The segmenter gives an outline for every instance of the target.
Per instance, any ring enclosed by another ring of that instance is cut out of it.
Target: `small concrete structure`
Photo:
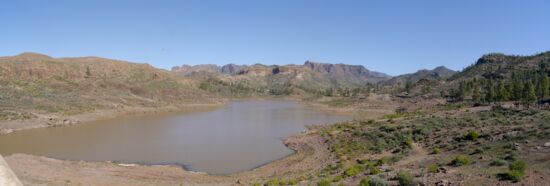
[[[7,163],[0,154],[0,185],[3,186],[22,186],[21,182],[20,181],[15,174],[9,167]]]

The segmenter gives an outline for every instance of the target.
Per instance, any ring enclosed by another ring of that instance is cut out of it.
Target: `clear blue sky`
[[[476,0],[444,1],[440,0],[400,1],[383,0],[373,1],[270,0],[234,0],[216,1],[206,0],[156,1],[122,0],[88,1],[84,0],[72,1],[41,0],[29,1],[0,1],[0,56],[13,55],[26,51],[42,53],[56,57],[79,56],[96,56],[148,63],[160,68],[168,69],[174,65],[211,63],[216,64],[236,63],[241,64],[263,63],[268,64],[301,64],[306,60],[336,63],[360,64],[370,69],[395,75],[443,65],[458,70],[472,63],[483,54],[493,52],[527,55],[550,50],[550,0],[521,1],[515,0]]]

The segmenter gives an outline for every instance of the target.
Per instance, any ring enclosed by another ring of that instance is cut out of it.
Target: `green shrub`
[[[376,165],[378,166],[386,164],[390,161],[391,158],[389,157],[383,157],[377,161]]]
[[[362,178],[358,186],[370,186],[369,181],[370,181],[369,177],[365,177],[363,178]]]
[[[479,133],[475,131],[471,130],[470,130],[464,135],[464,139],[474,141],[472,140],[477,140],[478,136],[479,138]]]
[[[270,186],[279,186],[280,184],[279,180],[277,179],[271,179],[267,181],[265,185]]]
[[[287,185],[297,185],[298,183],[299,182],[295,179],[290,179],[287,181]]]
[[[507,180],[511,180],[514,182],[519,182],[523,178],[525,174],[525,169],[526,171],[527,167],[526,163],[520,160],[516,160],[509,164],[508,169],[509,169],[508,172],[504,173],[501,173],[497,175],[501,179]]]
[[[386,186],[388,185],[387,181],[382,179],[378,177],[372,177],[368,182],[369,186]]]
[[[435,147],[432,151],[432,154],[440,154],[441,153],[441,149],[440,149],[436,147],[436,149]]]
[[[362,170],[363,172],[363,167],[359,165],[355,165],[355,166],[349,168],[344,171],[345,176],[349,177],[354,176],[361,172]]]
[[[506,178],[513,181],[513,182],[517,182],[521,181],[522,177],[523,179],[524,173],[524,172],[514,170],[510,170],[510,171],[506,173]]]
[[[492,166],[502,166],[506,164],[507,162],[504,160],[500,159],[496,159],[494,160],[489,164]]]
[[[338,182],[342,180],[342,176],[340,175],[338,175],[332,178],[332,182]]]
[[[317,182],[317,186],[331,186],[331,182],[328,180],[325,179]]]
[[[523,172],[527,169],[527,166],[525,162],[521,160],[516,160],[509,165],[509,170],[511,170]]]
[[[399,183],[400,186],[412,186],[413,184],[413,178],[411,174],[405,171],[399,171],[397,174],[397,179]]]
[[[405,147],[411,149],[412,147],[413,140],[409,138],[407,139],[403,142],[403,143]]]
[[[465,155],[458,155],[452,160],[451,165],[456,166],[461,166],[470,164],[471,161],[469,157]]]
[[[381,172],[379,168],[376,166],[371,166],[369,169],[369,174],[374,175],[379,174]]]
[[[435,164],[431,164],[427,166],[427,172],[430,173],[437,173],[438,166]]]

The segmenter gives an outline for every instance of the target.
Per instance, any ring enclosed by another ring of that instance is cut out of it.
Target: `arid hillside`
[[[201,88],[208,91],[218,93],[231,97],[241,97],[253,95],[294,95],[301,96],[343,94],[343,92],[370,84],[388,80],[390,76],[379,72],[371,71],[360,65],[332,64],[307,61],[302,65],[268,65],[256,64],[251,66],[230,64],[219,67],[214,65],[200,65],[190,66],[186,65],[172,68],[172,72],[176,73],[182,76],[197,80],[203,82]]]
[[[220,100],[213,94],[200,90],[197,82],[181,78],[167,71],[158,69],[146,64],[140,64],[95,57],[69,58],[54,58],[44,55],[32,53],[24,53],[16,56],[6,57],[0,57],[0,120],[30,119],[42,114],[67,115],[72,115],[90,112],[103,109],[122,109],[126,107],[154,107],[192,103],[212,103]]]

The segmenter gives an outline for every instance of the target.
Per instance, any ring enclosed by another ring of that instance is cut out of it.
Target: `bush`
[[[436,147],[436,149],[435,147],[432,151],[432,154],[440,154],[441,153],[441,149],[440,149]]]
[[[404,140],[403,144],[406,148],[411,149],[412,147],[413,140],[409,138],[405,140]]]
[[[502,166],[506,164],[507,162],[504,160],[500,159],[496,159],[494,160],[489,164],[492,166]]]
[[[369,174],[374,175],[379,174],[381,172],[379,168],[377,166],[373,166],[369,168]]]
[[[340,175],[338,175],[332,178],[332,182],[338,182],[342,180],[342,176]]]
[[[326,180],[322,180],[317,182],[317,186],[331,186],[331,182],[330,181],[325,179]]]
[[[464,139],[474,141],[472,140],[477,140],[478,136],[479,138],[479,133],[475,131],[471,130],[469,131],[464,135]]]
[[[412,186],[413,184],[413,178],[411,174],[405,171],[399,171],[397,174],[397,179],[399,183],[400,186]]]
[[[471,161],[469,157],[465,155],[458,155],[452,160],[451,165],[456,166],[461,166],[470,164]]]
[[[289,179],[287,183],[289,184],[287,185],[297,185],[298,184],[298,180],[294,179]]]
[[[279,186],[280,184],[280,183],[278,179],[271,179],[270,181],[269,179],[265,185],[270,186]]]
[[[498,176],[502,179],[508,180],[512,180],[514,182],[519,182],[523,178],[525,174],[525,169],[526,171],[527,167],[526,163],[520,160],[515,160],[514,162],[510,163],[510,165],[508,167],[509,171],[505,173],[499,174]]]
[[[375,165],[380,166],[386,164],[390,161],[391,158],[389,157],[383,157],[377,161]]]
[[[427,172],[430,173],[437,173],[438,166],[435,164],[431,164],[427,166]]]
[[[368,185],[371,186],[386,186],[388,185],[387,181],[382,179],[378,177],[373,177],[368,181]]]
[[[369,177],[365,177],[363,178],[362,178],[358,186],[370,186],[369,181],[370,181]]]
[[[349,168],[344,171],[345,176],[350,177],[354,176],[361,172],[362,170],[363,172],[363,170],[362,166],[358,165],[356,165],[354,166]]]
[[[507,173],[506,174],[507,179],[514,181],[512,182],[517,182],[521,181],[522,177],[523,179],[524,173],[519,171],[512,170]]]
[[[279,179],[279,185],[295,185],[299,182],[295,179],[291,179],[285,180],[281,179],[280,181]]]
[[[509,165],[509,170],[511,170],[523,172],[527,169],[527,167],[526,163],[520,160],[516,160]]]

